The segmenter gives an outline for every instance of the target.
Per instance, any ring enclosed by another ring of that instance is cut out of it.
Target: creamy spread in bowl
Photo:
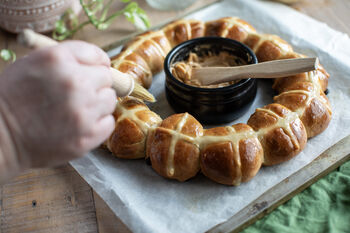
[[[192,68],[209,67],[221,67],[238,66],[245,65],[248,63],[240,57],[235,56],[231,54],[226,51],[221,51],[218,53],[214,53],[209,50],[208,54],[200,56],[194,52],[190,52],[188,58],[183,61],[178,61],[171,65],[170,70],[173,76],[180,81],[188,85],[204,88],[216,88],[228,86],[236,83],[241,80],[237,80],[218,84],[208,85],[201,85],[198,80],[192,79]]]
[[[166,57],[164,62],[165,82],[165,94],[168,102],[175,111],[179,113],[187,112],[193,116],[202,123],[207,124],[218,124],[231,122],[244,114],[250,107],[254,100],[257,90],[257,83],[256,79],[243,79],[239,81],[205,86],[201,85],[191,78],[191,68],[201,67],[236,66],[255,64],[258,62],[256,57],[252,50],[243,44],[237,41],[225,38],[215,37],[200,37],[182,43],[173,48]]]

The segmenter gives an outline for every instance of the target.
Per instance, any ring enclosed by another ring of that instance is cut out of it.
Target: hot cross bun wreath
[[[204,130],[201,124],[188,113],[172,115],[163,120],[155,113],[150,110],[142,101],[129,97],[120,100],[115,112],[116,126],[115,131],[106,142],[108,149],[119,158],[132,159],[145,157],[150,159],[154,170],[163,177],[184,181],[194,177],[199,171],[212,180],[219,183],[229,185],[238,185],[249,180],[256,175],[262,165],[268,166],[278,164],[289,160],[301,152],[305,146],[308,138],[316,136],[325,130],[330,122],[332,113],[329,102],[324,93],[327,87],[329,75],[321,65],[316,71],[296,75],[291,77],[281,78],[274,81],[273,88],[277,91],[278,95],[274,97],[274,103],[257,109],[246,124],[238,124],[230,126],[213,128]],[[237,40],[249,46],[256,54],[260,62],[281,59],[304,57],[304,55],[294,52],[291,46],[276,35],[260,34],[248,23],[238,18],[232,17],[226,17],[214,21],[204,22],[196,20],[180,20],[169,24],[160,30],[147,32],[137,37],[126,45],[119,54],[112,59],[112,67],[129,74],[145,87],[149,87],[152,81],[152,76],[162,69],[163,61],[170,49],[180,43],[193,38],[205,36],[216,36],[229,38]]]

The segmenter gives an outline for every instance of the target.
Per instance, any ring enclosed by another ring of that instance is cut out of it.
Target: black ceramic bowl
[[[166,76],[165,90],[167,99],[172,108],[177,112],[187,112],[197,118],[201,123],[210,124],[228,123],[238,118],[244,114],[252,104],[257,92],[257,83],[255,79],[244,79],[234,84],[228,86],[217,88],[201,88],[188,85],[180,81],[173,76],[170,70],[171,65],[176,62],[186,60],[190,52],[194,52],[198,54],[207,54],[208,50],[216,54],[221,51],[225,51],[231,54],[241,58],[249,64],[253,64],[257,63],[257,59],[253,51],[243,44],[237,41],[225,38],[215,37],[202,37],[187,41],[177,46],[168,53],[164,63],[164,69]]]

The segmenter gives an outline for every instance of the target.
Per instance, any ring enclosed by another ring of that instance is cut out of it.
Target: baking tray
[[[207,232],[238,232],[254,222],[258,219],[269,213],[274,209],[321,178],[335,169],[345,162],[350,159],[350,136],[347,136],[328,149],[306,166],[286,178],[268,190],[243,209],[226,221],[212,228]],[[138,34],[132,34],[103,48],[106,51],[110,51],[119,46],[125,43],[130,39],[136,36]],[[156,29],[161,27],[165,24],[178,18],[182,18],[188,15],[202,10],[212,5],[223,1],[217,1],[190,12],[185,15],[181,15],[175,18],[170,19],[163,23],[155,26],[150,29]]]

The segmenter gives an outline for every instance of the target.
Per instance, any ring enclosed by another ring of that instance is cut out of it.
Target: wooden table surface
[[[69,164],[56,168],[31,170],[22,174],[0,187],[0,232],[6,233],[11,232],[93,232],[109,233],[114,232],[130,232],[126,226],[116,217],[105,203],[79,175]],[[306,0],[302,3],[294,4],[292,7],[316,19],[324,22],[335,29],[350,34],[350,0]],[[120,18],[117,23],[108,30],[102,33],[97,33],[92,27],[88,27],[76,35],[75,39],[82,39],[96,44],[102,47],[134,33],[133,27]],[[147,6],[145,1],[137,1],[145,9],[154,25],[164,22],[185,12],[163,12],[154,10]],[[19,57],[30,51],[16,45],[13,35],[0,30],[0,48],[7,47],[15,51]],[[213,0],[198,1],[185,11],[188,12],[215,1]],[[0,72],[5,67],[5,63],[0,60]],[[116,3],[115,8],[120,7],[120,3]]]

